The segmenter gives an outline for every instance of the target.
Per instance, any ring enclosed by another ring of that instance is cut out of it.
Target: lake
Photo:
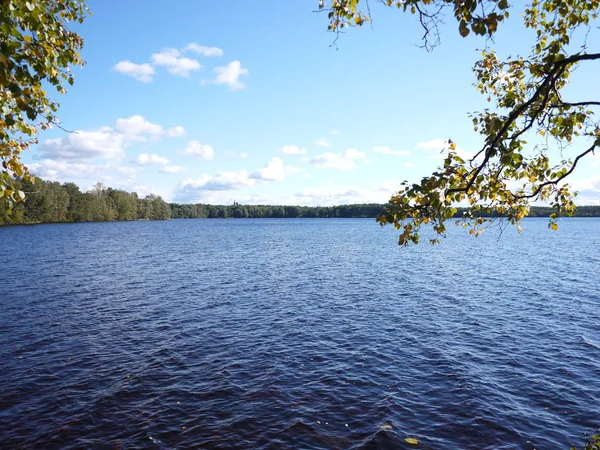
[[[436,449],[566,449],[572,444],[582,447],[585,434],[600,426],[600,219],[563,219],[558,232],[548,231],[546,219],[525,219],[523,231],[491,229],[476,239],[454,226],[440,246],[397,247],[397,231],[368,219],[256,219],[64,224],[0,228],[0,447],[5,448],[76,448],[355,449],[419,448]],[[407,443],[405,438],[418,438],[418,446]]]

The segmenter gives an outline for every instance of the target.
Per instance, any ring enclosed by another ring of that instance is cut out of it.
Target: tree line
[[[111,188],[98,183],[89,192],[81,192],[80,188],[74,183],[69,182],[61,184],[57,182],[45,181],[36,177],[28,179],[21,179],[14,182],[20,190],[26,193],[25,200],[17,204],[11,210],[5,197],[0,197],[0,225],[72,222],[93,222],[116,221],[145,220],[165,220],[171,218],[171,208],[161,197],[153,194],[140,198],[137,194]]]
[[[357,204],[333,206],[318,206],[314,207],[304,206],[274,205],[244,205],[234,202],[233,205],[184,204],[170,203],[173,218],[297,218],[374,218],[383,212],[383,204]]]
[[[383,204],[356,204],[332,206],[249,205],[242,205],[236,202],[231,205],[189,204],[167,203],[160,196],[152,194],[140,198],[137,193],[111,188],[98,183],[89,191],[83,193],[76,184],[71,182],[63,183],[48,181],[35,177],[30,180],[16,180],[17,186],[27,194],[25,200],[19,203],[11,210],[6,207],[7,198],[0,198],[0,225],[73,222],[94,222],[115,221],[214,218],[374,218],[383,213],[387,205]],[[579,206],[575,212],[574,216],[585,217],[600,217],[600,206]],[[530,207],[529,217],[548,217],[553,210],[547,207]],[[466,208],[458,208],[455,217],[461,218]],[[487,217],[501,217],[497,212],[492,211],[487,213]]]

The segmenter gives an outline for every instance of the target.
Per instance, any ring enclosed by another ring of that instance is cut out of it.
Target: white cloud
[[[61,138],[49,139],[39,145],[39,150],[43,158],[58,160],[85,161],[93,160],[98,158],[105,159],[119,159],[124,156],[123,143],[123,136],[114,132],[109,128],[102,128],[97,131],[78,131],[70,133],[66,136]]]
[[[162,173],[176,173],[187,172],[187,168],[182,166],[165,166],[159,171]]]
[[[128,118],[117,118],[115,125],[115,130],[123,135],[128,139],[133,140],[139,140],[143,141],[147,139],[144,135],[149,135],[158,136],[163,134],[163,126],[156,124],[150,122],[140,115],[135,115]]]
[[[248,156],[248,154],[242,152],[239,156],[242,158],[247,158]]]
[[[311,206],[327,206],[347,204],[366,203],[383,203],[389,199],[392,194],[379,189],[375,189],[371,190],[367,189],[352,187],[332,187],[328,188],[306,188],[295,194],[297,204]]]
[[[327,147],[331,146],[331,143],[326,138],[322,137],[323,138],[320,138],[315,141],[316,145],[323,147]]]
[[[328,152],[320,154],[309,160],[309,162],[315,165],[319,169],[349,170],[354,168],[357,166],[356,161],[365,159],[366,157],[365,153],[352,148],[340,153],[336,153]]]
[[[220,171],[214,176],[210,176],[206,174],[202,174],[199,179],[193,179],[189,178],[182,181],[181,189],[182,193],[186,191],[213,190],[219,191],[224,190],[234,190],[246,187],[251,187],[255,185],[255,180],[248,177],[248,174],[246,170],[242,170],[238,171]]]
[[[115,123],[115,131],[123,135],[126,140],[141,141],[146,141],[149,135],[152,138],[156,139],[160,136],[177,137],[185,135],[185,129],[181,126],[171,127],[165,131],[161,125],[153,123],[147,120],[143,116],[135,115],[128,118],[118,118]]]
[[[341,133],[339,130],[333,130],[329,132],[331,133],[329,134],[333,135],[337,135]]]
[[[152,81],[154,73],[155,73],[154,69],[151,65],[146,63],[142,64],[135,64],[128,60],[124,60],[117,63],[113,66],[113,70],[133,78],[144,83],[148,83]]]
[[[181,54],[179,50],[172,48],[163,50],[162,52],[152,54],[151,59],[154,65],[166,67],[169,73],[185,77],[189,77],[192,72],[201,68],[202,66],[197,60],[181,56]]]
[[[581,205],[596,205],[600,204],[600,175],[591,175],[590,177],[583,179],[570,179],[564,180],[570,182],[573,191],[577,191],[578,195],[575,199],[576,204]]]
[[[219,171],[214,177],[203,173],[198,179],[188,178],[183,181],[175,193],[175,197],[177,201],[188,202],[195,202],[199,201],[208,202],[222,202],[224,197],[220,195],[215,195],[214,192],[228,191],[254,187],[257,183],[272,182],[279,182],[284,181],[286,176],[299,172],[301,170],[292,166],[285,166],[280,157],[273,157],[264,167],[257,170],[249,175],[246,170],[232,171]]]
[[[74,178],[77,178],[83,176],[98,176],[101,171],[108,167],[105,165],[97,165],[77,163],[73,163],[65,161],[60,161],[49,159],[46,159],[29,165],[29,168],[32,173],[44,179],[54,181],[70,181]]]
[[[254,186],[251,182],[258,181],[248,177],[245,171],[229,172],[227,178],[220,172],[216,177],[210,177],[204,174],[199,180],[185,179],[174,195],[175,201],[186,203],[230,204],[234,199],[243,204],[279,204],[317,206],[325,206],[358,203],[383,203],[389,200],[390,196],[398,190],[399,180],[393,179],[368,189],[351,186],[337,186],[333,183],[327,183],[320,187],[309,187],[291,195],[287,195],[277,192],[267,193],[243,189]],[[231,193],[235,189],[235,196]]]
[[[136,161],[137,165],[160,164],[168,164],[169,160],[168,159],[155,154],[142,153],[137,156]]]
[[[118,160],[124,157],[124,148],[132,141],[147,141],[149,137],[153,140],[165,135],[170,136],[180,135],[184,131],[183,127],[177,126],[165,131],[161,125],[152,123],[139,115],[135,115],[128,118],[118,118],[113,129],[109,127],[103,127],[94,131],[77,131],[60,138],[49,139],[41,143],[38,147],[42,158],[64,161],[74,161],[89,162],[97,159],[112,160]]]
[[[292,204],[312,206],[327,206],[347,204],[366,203],[385,203],[398,190],[399,180],[395,179],[389,179],[376,186],[369,188],[361,188],[353,186],[337,186],[332,182],[327,182],[324,186],[318,187],[307,187],[296,193],[291,200]]]
[[[241,62],[236,59],[225,66],[215,67],[212,71],[216,74],[215,78],[208,80],[204,80],[200,83],[203,85],[212,84],[223,84],[228,86],[231,91],[239,90],[245,88],[246,84],[239,80],[240,76],[249,74],[248,70],[242,67]]]
[[[406,156],[410,155],[410,151],[406,150],[394,150],[389,147],[379,146],[377,146],[373,148],[374,152],[383,154],[399,156]]]
[[[170,137],[180,137],[186,135],[184,127],[180,126],[176,126],[171,128],[170,128],[166,131],[166,135]]]
[[[136,185],[130,185],[122,186],[123,189],[129,192],[133,192],[137,193],[140,198],[142,198],[149,194],[156,194],[155,190],[151,187],[144,184],[140,185],[140,184]],[[166,201],[166,199],[163,195],[163,199],[165,199]]]
[[[284,181],[286,176],[299,172],[300,169],[290,166],[285,166],[282,159],[278,157],[273,157],[266,166],[253,172],[250,176],[250,178],[265,181]]]
[[[283,154],[294,155],[302,155],[306,154],[306,148],[301,148],[295,145],[285,145],[285,146],[279,149],[279,152]]]
[[[198,141],[194,140],[188,142],[186,149],[181,153],[185,155],[192,155],[201,160],[212,160],[215,155],[213,148],[209,145],[202,144]]]
[[[184,51],[191,51],[207,57],[216,56],[222,56],[223,52],[219,47],[213,47],[203,46],[196,43],[189,43],[184,49]]]
[[[405,162],[404,165],[405,167],[410,168],[414,167],[415,166],[414,163],[410,162]]]

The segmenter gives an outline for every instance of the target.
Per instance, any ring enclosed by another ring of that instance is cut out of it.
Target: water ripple
[[[558,233],[548,233],[545,221],[527,220],[523,235],[506,231],[499,240],[492,234],[475,240],[456,229],[442,246],[397,249],[392,229],[381,229],[368,220],[287,220],[184,221],[33,226],[0,228],[0,255],[20,255],[3,261],[0,330],[0,440],[3,448],[78,448],[353,449],[410,448],[404,437],[418,437],[421,448],[553,449],[581,445],[584,435],[600,425],[600,336],[598,332],[600,287],[595,281],[599,254],[600,220],[567,219]]]

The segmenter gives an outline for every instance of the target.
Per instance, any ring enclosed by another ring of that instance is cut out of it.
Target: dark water
[[[380,229],[372,220],[213,220],[29,226],[0,229],[0,448],[85,448],[130,449],[138,448],[341,449],[349,448],[508,449],[559,449],[584,442],[583,435],[600,425],[600,219],[565,219],[558,233],[548,232],[545,220],[529,219],[521,236],[509,228],[499,239],[497,230],[474,240],[458,229],[441,245],[398,249],[393,228]],[[405,437],[419,438],[419,446],[406,444]]]

